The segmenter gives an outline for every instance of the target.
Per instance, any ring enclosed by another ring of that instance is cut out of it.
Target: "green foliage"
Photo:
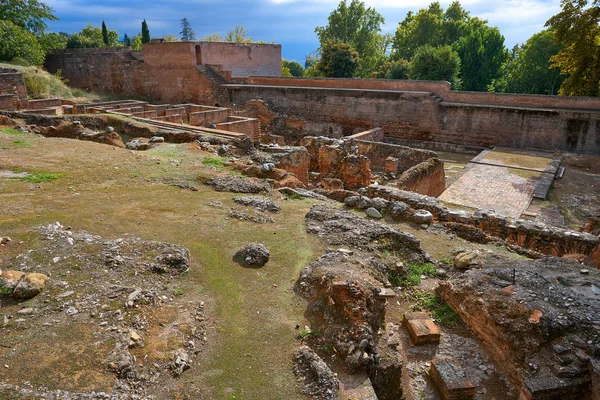
[[[497,90],[513,93],[520,93],[543,94],[551,95],[556,94],[564,79],[558,67],[552,67],[550,59],[557,54],[563,47],[554,42],[554,34],[551,29],[547,29],[535,34],[520,46],[515,46],[504,66],[502,77],[497,83]]]
[[[206,156],[201,161],[203,165],[211,167],[216,167],[214,168],[220,169],[224,168],[224,164],[225,160],[220,157]]]
[[[103,35],[103,30],[89,24],[80,31],[69,36],[66,47],[69,48],[101,48],[106,46],[113,47],[121,46],[122,45],[119,41],[119,36],[117,32],[113,30],[107,30],[107,36],[108,44],[106,44]]]
[[[393,273],[391,272],[387,274],[387,278],[392,285],[405,287],[418,286],[421,282],[421,276],[432,276],[436,274],[436,269],[434,265],[430,263],[407,263],[406,270],[402,273]]]
[[[323,76],[321,72],[318,70],[316,66],[310,66],[304,70],[304,77],[312,77],[314,78]]]
[[[137,34],[139,35],[134,36],[132,40],[131,41],[131,46],[133,51],[141,51],[142,49],[143,41],[142,43],[142,38],[141,34]]]
[[[191,23],[186,19],[188,18],[183,18],[181,21],[182,30],[180,33],[182,42],[183,41],[191,41],[196,40],[195,33],[191,26]]]
[[[559,93],[563,95],[574,96],[600,96],[600,1],[594,0],[590,3],[586,0],[561,0],[562,11],[549,20],[545,25],[553,28],[555,40],[563,46],[559,53],[551,58],[554,66],[560,68],[561,73],[567,77],[561,85]]]
[[[314,53],[309,53],[305,58],[305,63],[304,68],[306,69],[315,66],[318,62],[320,58],[318,54]]]
[[[244,27],[240,25],[236,25],[235,28],[229,31],[226,36],[222,37],[218,33],[214,33],[203,38],[202,41],[215,42],[221,42],[244,43],[259,43],[253,41],[252,37],[248,37],[248,31]],[[260,42],[261,43],[265,42]]]
[[[399,60],[397,61],[389,61],[384,63],[379,67],[378,71],[373,73],[371,76],[372,78],[385,79],[408,79],[409,66],[409,62],[406,60]]]
[[[316,330],[307,329],[303,329],[298,333],[298,337],[302,339],[307,339],[311,337],[317,337],[315,338],[321,337],[321,333]]]
[[[108,31],[106,25],[104,21],[102,21],[102,33],[103,43],[107,46],[109,46],[109,42]]]
[[[350,45],[358,54],[360,61],[360,68],[357,73],[361,76],[368,77],[374,71],[384,57],[391,38],[381,34],[381,27],[385,20],[373,7],[366,7],[365,2],[358,0],[351,0],[350,5],[346,0],[342,0],[337,7],[328,17],[328,25],[324,27],[320,26],[315,28],[321,47],[322,52],[330,42]]]
[[[173,291],[173,295],[176,296],[182,296],[184,293],[185,292],[181,289],[176,289]]]
[[[282,65],[281,76],[286,77],[291,77],[294,75],[292,75],[290,70],[286,63],[286,60],[282,60]]]
[[[124,32],[123,38],[123,42],[124,46],[130,47],[131,45],[131,38],[125,33]]]
[[[298,77],[302,77],[304,74],[304,69],[301,64],[295,61],[291,61],[283,60],[282,65],[283,67],[288,69],[291,75],[291,76]]]
[[[20,179],[23,181],[31,183],[40,183],[49,182],[60,178],[64,175],[61,173],[45,173],[33,172]]]
[[[43,33],[47,27],[46,20],[55,21],[59,19],[53,13],[53,9],[47,5],[37,0],[3,0],[0,4],[0,20],[8,21],[32,33],[39,35]]]
[[[31,32],[6,20],[0,20],[0,61],[12,61],[18,59],[22,60],[29,65],[39,65],[43,64],[45,57],[45,53],[37,39]]]
[[[435,293],[418,291],[414,291],[414,295],[416,299],[416,303],[411,307],[411,311],[428,311],[435,320],[450,328],[457,326],[461,321],[459,316]]]
[[[498,29],[482,25],[479,28],[472,30],[455,43],[454,47],[460,58],[462,89],[470,91],[486,91],[488,84],[499,77],[501,72],[500,69],[508,57],[508,53],[504,46],[504,38]]]
[[[419,48],[415,54],[409,66],[409,78],[415,80],[444,80],[450,82],[455,90],[460,88],[460,81],[459,76],[461,61],[458,55],[450,46],[434,47],[428,45],[424,45]]]
[[[69,36],[66,32],[61,32],[57,33],[51,32],[49,33],[43,33],[37,37],[38,41],[46,53],[55,50],[62,50],[66,48],[67,43]]]
[[[149,28],[147,23],[145,19],[144,19],[142,23],[141,33],[141,37],[142,43],[143,44],[149,43],[151,39],[150,34]]]
[[[21,139],[17,139],[12,142],[15,148],[22,148],[31,147],[32,145],[32,143],[28,141]]]
[[[340,44],[333,42],[329,42],[322,48],[321,55],[321,59],[316,66],[317,69],[323,76],[328,77],[349,78],[354,77],[359,66],[360,61],[358,53],[348,44],[344,43]]]
[[[179,38],[174,35],[170,34],[166,34],[168,35],[164,35],[164,38],[165,42],[175,42],[179,41]],[[196,38],[192,39],[195,40],[195,39]]]

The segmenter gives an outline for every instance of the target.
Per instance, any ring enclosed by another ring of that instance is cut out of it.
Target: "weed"
[[[311,337],[317,337],[317,338],[321,336],[320,332],[316,331],[318,330],[303,329],[305,330],[301,330],[298,334],[299,338],[303,339],[307,339]]]
[[[415,290],[413,294],[416,300],[416,304],[411,307],[411,311],[428,311],[435,320],[448,327],[452,328],[459,324],[461,321],[458,315],[435,293]]]
[[[173,295],[176,296],[182,296],[184,293],[185,292],[181,289],[177,289],[173,291]]]
[[[292,193],[284,192],[283,194],[285,195],[287,199],[294,200],[302,200],[304,197],[296,193]]]
[[[30,173],[26,176],[20,179],[26,182],[33,183],[38,183],[49,182],[60,178],[64,175],[60,173],[41,173],[34,172]]]
[[[224,168],[224,159],[220,157],[206,156],[202,159],[202,164],[206,166],[213,167],[220,169]]]
[[[3,127],[4,128],[0,128],[0,132],[7,134],[14,135],[22,136],[27,135],[27,133],[13,128],[9,128]]]
[[[442,256],[439,260],[439,262],[445,265],[449,266],[453,265],[453,261],[447,256]]]
[[[13,143],[14,147],[19,148],[26,148],[32,146],[32,145],[33,144],[28,141],[20,139],[16,140],[15,140],[11,143]]]
[[[136,178],[140,176],[140,173],[138,172],[134,172],[129,175],[131,179],[132,178]]]
[[[421,276],[432,276],[436,273],[436,269],[434,265],[430,263],[406,263],[406,271],[399,273],[394,273],[390,272],[387,274],[387,278],[393,285],[405,287],[416,286],[421,283]]]

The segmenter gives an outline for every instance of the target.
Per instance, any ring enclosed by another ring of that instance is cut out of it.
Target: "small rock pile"
[[[359,196],[353,195],[345,198],[344,202],[347,207],[353,208],[361,210],[365,210],[366,215],[375,219],[381,219],[386,213],[396,220],[408,220],[421,225],[430,225],[433,221],[433,217],[432,213],[426,210],[420,209],[412,211],[409,205],[401,201],[395,201],[391,202],[382,198],[376,197],[372,199],[366,196]]]
[[[259,268],[265,265],[269,261],[270,257],[270,252],[264,245],[252,243],[245,246],[236,252],[233,260],[245,266],[255,268]]]
[[[302,383],[303,387],[302,391],[313,399],[326,400],[331,400],[338,399],[339,382],[334,374],[324,361],[312,350],[307,346],[303,346],[294,353],[294,373]]]

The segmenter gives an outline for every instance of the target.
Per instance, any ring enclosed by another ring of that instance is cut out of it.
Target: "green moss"
[[[20,179],[26,182],[33,183],[40,183],[49,182],[60,178],[64,175],[61,173],[43,173],[33,172]]]
[[[225,160],[220,157],[206,156],[202,159],[202,164],[206,166],[218,168],[216,169],[223,169]]]
[[[401,273],[388,273],[387,278],[393,285],[405,287],[418,286],[421,282],[421,276],[433,276],[436,272],[436,267],[430,263],[417,263],[413,262],[406,264],[406,270]]]

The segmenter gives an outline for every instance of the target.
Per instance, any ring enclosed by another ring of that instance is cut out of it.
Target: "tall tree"
[[[131,45],[131,40],[127,34],[125,33],[124,32],[123,41],[124,46],[130,47]]]
[[[7,20],[18,26],[28,30],[37,35],[42,34],[47,27],[46,20],[53,21],[59,20],[53,13],[55,11],[49,6],[37,0],[2,0],[0,3],[0,20]]]
[[[562,50],[562,46],[554,42],[554,33],[551,29],[547,29],[535,34],[520,46],[515,46],[508,59],[504,67],[501,85],[500,89],[505,92],[516,93],[544,94],[551,95],[557,94],[559,88],[564,80],[564,76],[560,74],[559,68],[552,66],[550,59]]]
[[[108,31],[105,22],[106,21],[102,21],[102,35],[103,41],[106,46],[109,46],[109,42]]]
[[[349,44],[343,43],[328,42],[321,50],[321,59],[316,65],[317,70],[324,76],[326,77],[349,78],[354,76],[359,66],[360,61],[358,53]]]
[[[252,37],[248,37],[248,31],[244,27],[240,25],[236,25],[234,29],[230,30],[225,38],[224,38],[226,42],[241,43],[250,43],[253,41]]]
[[[500,33],[499,28],[493,28],[486,25],[481,25],[476,29],[472,30],[466,35],[461,38],[453,47],[459,55],[461,62],[461,72],[462,90],[475,91],[486,91],[490,83],[501,76],[501,67],[508,57],[508,53],[504,46],[504,38]]]
[[[184,17],[181,21],[182,30],[180,33],[182,42],[183,41],[191,41],[196,40],[195,33],[191,26],[190,22]]]
[[[142,28],[141,32],[142,44],[149,43],[151,39],[149,30],[148,25],[145,19],[144,19],[142,23]]]
[[[348,44],[357,52],[361,61],[359,75],[366,77],[377,68],[384,58],[390,38],[381,34],[381,26],[385,22],[383,16],[371,7],[367,8],[364,2],[359,0],[353,0],[348,4],[348,0],[343,0],[333,12],[328,16],[328,25],[324,27],[320,26],[315,28],[322,49],[331,42]]]
[[[409,78],[415,80],[444,80],[450,82],[454,89],[459,89],[461,84],[459,76],[461,60],[457,53],[449,46],[434,47],[429,45],[425,45],[418,48],[409,66]]]
[[[563,47],[561,51],[551,59],[554,66],[560,68],[562,74],[567,76],[560,88],[560,94],[572,96],[600,96],[600,0],[594,0],[590,3],[586,0],[561,0],[562,11],[548,20],[546,26],[552,27],[555,33],[555,38]]]
[[[0,61],[22,61],[32,65],[40,65],[44,63],[45,54],[35,35],[26,29],[11,22],[6,20],[0,20]]]
[[[106,46],[103,36],[102,30],[100,28],[88,25],[80,31],[69,36],[66,47],[69,48],[100,48]],[[114,47],[119,45],[119,36],[117,32],[113,30],[107,30],[108,42],[108,46]]]

